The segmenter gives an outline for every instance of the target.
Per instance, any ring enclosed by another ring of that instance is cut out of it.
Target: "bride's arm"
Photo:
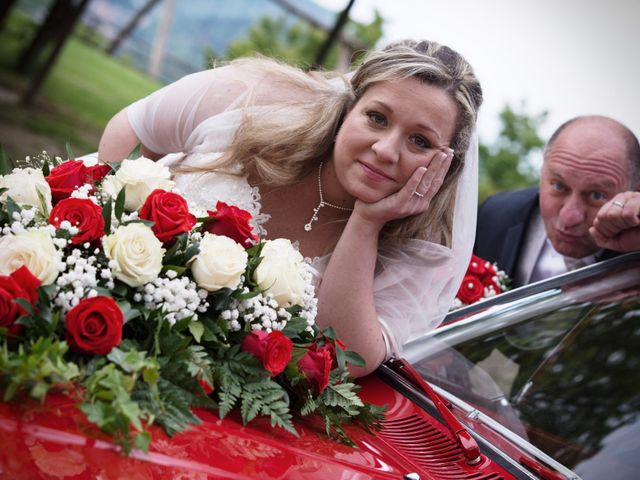
[[[119,161],[126,157],[138,143],[142,143],[142,154],[150,158],[156,159],[169,153],[182,152],[190,135],[200,122],[208,118],[222,112],[231,107],[248,88],[260,80],[256,75],[241,66],[229,65],[204,71],[188,75],[156,91],[122,110],[109,121],[102,135],[99,146],[99,156],[104,161]],[[263,88],[263,92],[269,92],[270,88]]]
[[[373,295],[373,283],[377,254],[379,233],[381,228],[381,224],[369,222],[353,211],[331,256],[318,291],[318,315],[316,321],[322,328],[332,326],[349,349],[358,353],[363,357],[366,363],[364,368],[351,367],[351,373],[355,376],[362,376],[371,372],[384,361],[387,353],[381,328],[377,318]]]
[[[366,375],[376,369],[388,354],[375,305],[374,290],[374,276],[378,251],[378,236],[387,221],[416,214],[427,209],[431,200],[440,188],[451,161],[451,155],[439,154],[431,162],[428,170],[423,167],[418,168],[400,191],[375,203],[367,204],[358,200],[341,236],[331,256],[318,291],[318,323],[321,327],[332,326],[349,349],[361,354],[366,363],[365,368],[351,368],[351,373],[356,376]],[[422,198],[413,194],[418,189],[426,194]],[[398,318],[388,318],[388,322],[403,321]]]
[[[126,158],[133,149],[141,142],[134,131],[128,119],[126,108],[116,114],[108,123],[102,135],[99,145],[99,158],[106,162],[118,162]],[[141,145],[141,154],[156,161],[161,155],[151,151],[145,145]]]

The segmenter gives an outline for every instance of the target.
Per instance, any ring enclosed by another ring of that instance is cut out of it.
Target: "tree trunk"
[[[120,30],[106,49],[106,51],[109,55],[113,55],[123,41],[128,37],[139,22],[160,0],[147,0],[144,6],[138,10],[125,26]]]
[[[5,21],[8,16],[11,9],[17,2],[17,0],[4,0],[0,5],[0,30],[1,30]]]
[[[26,105],[31,103],[39,91],[42,85],[48,76],[66,41],[72,32],[74,27],[79,19],[82,12],[90,0],[79,0],[75,2],[71,0],[57,0],[51,9],[41,29],[42,30],[49,19],[53,10],[57,8],[64,11],[65,15],[64,22],[50,33],[42,36],[47,37],[52,44],[52,49],[48,56],[40,68],[32,75],[32,79],[26,91],[21,98],[21,104]],[[44,45],[38,48],[43,50]]]
[[[330,32],[328,28],[320,23],[314,18],[290,2],[290,0],[271,0],[285,10],[298,17],[315,27],[328,33]],[[363,43],[356,39],[350,37],[346,35],[343,35],[338,39],[353,51],[367,48]],[[351,4],[345,10],[350,10]],[[350,0],[350,4],[354,2]]]
[[[37,63],[38,58],[53,39],[57,37],[61,32],[68,20],[73,7],[72,0],[56,0],[49,10],[44,21],[40,26],[31,42],[22,53],[17,62],[15,69],[20,73],[25,74],[30,73]]]
[[[314,67],[318,68],[322,67],[329,52],[334,43],[339,40],[341,32],[349,17],[349,13],[356,0],[349,0],[349,2],[338,17],[335,24],[324,43],[321,47],[316,57]]]

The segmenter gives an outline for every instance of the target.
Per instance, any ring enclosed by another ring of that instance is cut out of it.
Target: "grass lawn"
[[[9,155],[14,158],[33,153],[47,146],[58,149],[49,153],[64,154],[64,142],[69,142],[77,154],[96,150],[100,134],[109,119],[123,107],[160,87],[159,82],[105,54],[95,47],[88,45],[73,37],[69,39],[33,105],[26,107],[16,101],[29,84],[30,78],[21,76],[13,71],[13,66],[22,50],[31,40],[35,27],[19,10],[14,9],[7,23],[0,32],[0,84],[5,92],[0,98],[0,140]],[[33,145],[32,139],[42,138],[43,147]]]

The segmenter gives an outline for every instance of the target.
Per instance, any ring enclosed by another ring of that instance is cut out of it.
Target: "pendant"
[[[312,223],[318,220],[318,213],[321,208],[324,207],[324,202],[321,201],[318,205],[318,206],[314,208],[313,214],[311,218],[308,223],[304,225],[304,230],[308,232],[312,230]]]

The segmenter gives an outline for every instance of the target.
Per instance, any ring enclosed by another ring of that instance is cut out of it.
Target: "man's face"
[[[542,171],[540,185],[540,209],[547,235],[556,251],[566,256],[579,258],[595,253],[599,248],[589,234],[588,230],[601,206],[618,193],[629,189],[628,167],[625,144],[618,127],[603,119],[584,119],[571,124],[562,132],[546,155]]]

